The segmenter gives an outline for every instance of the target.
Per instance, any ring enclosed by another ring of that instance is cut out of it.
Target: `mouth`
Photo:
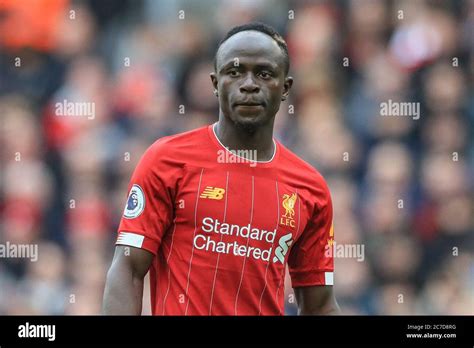
[[[263,103],[255,102],[238,102],[234,104],[236,105],[234,106],[239,107],[251,107],[253,108],[258,107],[262,107],[263,105]]]

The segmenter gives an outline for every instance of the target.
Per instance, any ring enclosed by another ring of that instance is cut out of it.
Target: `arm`
[[[146,250],[122,245],[117,245],[112,263],[107,275],[103,300],[103,314],[108,315],[140,315],[142,310],[143,280],[150,266],[153,259],[153,254]]]
[[[336,300],[333,291],[333,286],[318,286],[298,287],[294,288],[296,298],[298,306],[298,315],[331,315],[342,314]]]

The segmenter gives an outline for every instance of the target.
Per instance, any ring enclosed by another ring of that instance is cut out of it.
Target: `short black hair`
[[[258,31],[263,33],[271,37],[278,45],[281,49],[283,53],[285,61],[285,76],[288,75],[290,64],[287,44],[283,37],[272,27],[266,24],[259,22],[254,22],[242,25],[233,27],[225,36],[220,42],[216,50],[214,58],[214,68],[217,72],[217,54],[221,45],[226,41],[232,36],[240,32],[245,31]]]

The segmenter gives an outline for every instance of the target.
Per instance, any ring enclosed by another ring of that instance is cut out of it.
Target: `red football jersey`
[[[143,155],[130,181],[128,198],[118,231],[117,244],[143,248],[154,254],[150,275],[152,314],[157,315],[284,315],[284,288],[285,266],[288,265],[293,287],[324,285],[333,285],[332,220],[333,213],[330,193],[322,175],[275,140],[274,158],[265,162],[248,161],[238,152],[234,152],[221,145],[212,125],[188,132],[159,139]]]

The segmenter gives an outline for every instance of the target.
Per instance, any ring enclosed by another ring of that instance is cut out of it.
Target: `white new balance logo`
[[[284,263],[285,255],[287,254],[288,250],[292,243],[293,242],[291,233],[289,233],[279,238],[279,246],[276,248],[275,253],[273,260],[274,263],[278,261],[279,261],[283,264]]]

